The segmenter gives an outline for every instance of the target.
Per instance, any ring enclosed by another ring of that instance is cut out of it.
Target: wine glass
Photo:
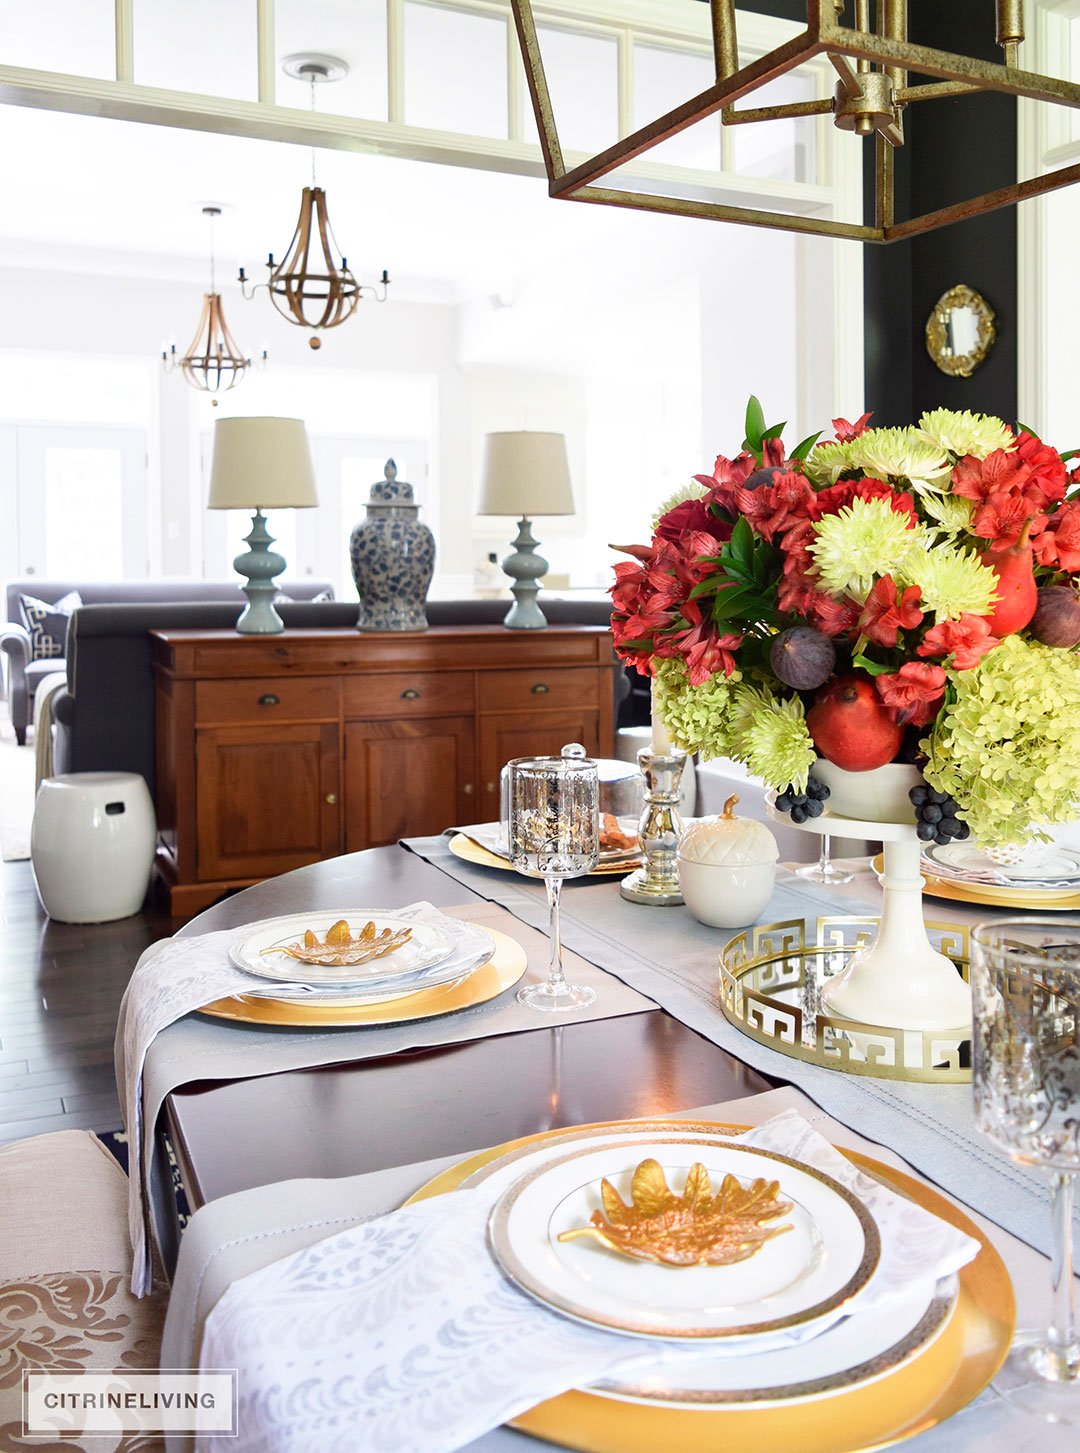
[[[829,834],[823,834],[819,858],[813,863],[795,868],[796,875],[810,881],[837,885],[851,882],[854,874],[834,864],[831,859],[831,839]]]
[[[563,970],[560,925],[560,900],[562,880],[589,873],[599,862],[599,793],[597,763],[587,758],[584,747],[574,744],[564,748],[560,757],[521,758],[510,762],[509,847],[512,868],[526,876],[543,878],[547,889],[551,951],[549,978],[543,983],[522,987],[516,998],[533,1009],[564,1010],[587,1006],[597,998],[592,987],[568,985]]]
[[[982,1132],[1020,1164],[1042,1166],[1049,1172],[1052,1196],[1052,1266],[1053,1314],[1049,1330],[1020,1332],[993,1386],[1004,1398],[1051,1422],[1080,1424],[1080,1344],[1075,1317],[1071,1237],[1074,1179],[1080,1167],[1080,922],[1026,918],[979,924],[972,931],[971,971],[974,1009],[973,1082],[977,1123]]]

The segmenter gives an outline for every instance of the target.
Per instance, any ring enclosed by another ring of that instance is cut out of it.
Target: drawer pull
[[[421,692],[415,688],[409,687],[401,692],[401,699],[406,700],[416,700],[420,698]]]
[[[337,804],[337,795],[333,792],[326,794],[325,799],[326,804],[332,806]]]
[[[262,707],[273,707],[280,704],[280,699],[278,695],[268,692],[258,698],[258,705]]]
[[[463,791],[465,795],[473,796],[474,790],[474,783],[465,783],[463,786]]]
[[[546,684],[542,682],[538,682],[531,687],[531,693],[535,695],[542,695],[550,693],[550,687]]]
[[[489,781],[486,785],[486,789],[487,793],[494,794],[496,790],[496,785],[494,781]]]

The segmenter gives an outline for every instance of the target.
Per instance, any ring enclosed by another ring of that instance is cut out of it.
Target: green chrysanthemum
[[[774,701],[771,705],[760,706],[753,712],[743,738],[745,746],[745,761],[751,772],[760,777],[778,792],[791,784],[800,792],[805,790],[810,768],[818,756],[806,725],[802,701],[796,695]]]
[[[921,608],[933,614],[936,620],[957,620],[964,611],[980,615],[988,615],[997,599],[997,578],[994,572],[981,563],[976,552],[944,544],[929,546],[917,543],[904,558],[894,573],[898,582],[905,586],[918,585],[921,590]]]
[[[919,423],[919,432],[932,444],[958,457],[969,455],[981,460],[996,450],[1012,451],[1016,442],[1011,430],[998,418],[965,411],[961,412],[939,409],[923,413]]]
[[[1080,755],[1074,749],[1080,737],[1080,660],[1073,652],[1043,645],[1012,633],[973,669],[951,673],[952,689],[928,739],[921,743],[929,758],[924,774],[932,786],[953,796],[981,846],[995,846],[1043,836],[1039,826],[1075,820],[1080,794]]]
[[[820,586],[836,597],[849,596],[860,602],[865,599],[877,576],[894,572],[920,538],[910,527],[910,515],[892,510],[887,499],[855,500],[835,514],[825,516],[815,527],[816,538],[808,547],[815,560],[817,580]]]
[[[834,441],[819,445],[810,452],[805,461],[804,468],[807,477],[818,487],[826,487],[836,482],[841,474],[851,468],[851,442]]]
[[[689,682],[686,666],[681,660],[657,661],[654,681],[655,707],[674,744],[690,752],[698,752],[704,759],[730,755],[732,750],[729,719],[740,677],[737,671],[729,678],[719,671],[700,686],[692,686]]]
[[[741,759],[745,757],[747,749],[747,738],[752,722],[759,711],[768,711],[773,708],[776,698],[770,682],[761,680],[749,681],[744,680],[732,694],[727,723],[731,751]]]
[[[652,528],[655,532],[661,518],[679,505],[689,500],[701,498],[709,491],[694,480],[675,491],[665,500],[654,514],[652,520]]]
[[[949,463],[943,449],[926,438],[919,430],[913,428],[871,429],[851,442],[849,458],[852,466],[863,469],[875,477],[909,480],[914,484],[933,481],[949,471]]]
[[[954,535],[964,533],[969,530],[975,502],[957,495],[947,494],[926,493],[920,496],[921,507],[937,523],[938,533],[945,535]]]

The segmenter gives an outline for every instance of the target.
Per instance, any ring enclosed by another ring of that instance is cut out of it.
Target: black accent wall
[[[865,305],[865,408],[873,409],[875,425],[909,424],[928,408],[972,409],[1015,421],[1017,405],[1017,221],[1015,208],[1008,208],[904,242],[863,246]],[[908,109],[905,120],[907,143],[897,156],[897,216],[901,218],[942,207],[1016,180],[1016,101],[1003,95],[986,95],[921,103]],[[974,288],[986,298],[997,315],[997,343],[985,364],[969,379],[950,378],[935,367],[925,348],[925,322],[938,297],[959,282]],[[986,0],[910,0],[910,37],[920,44],[1001,60],[994,34],[994,7]],[[806,17],[805,0],[740,0],[740,8],[802,22]],[[872,216],[873,143],[864,144],[867,208]]]

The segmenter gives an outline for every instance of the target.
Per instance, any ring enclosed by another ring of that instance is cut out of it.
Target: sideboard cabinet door
[[[559,754],[563,746],[577,741],[592,755],[598,755],[600,750],[598,713],[594,710],[580,710],[511,712],[480,716],[479,781],[480,809],[476,820],[484,821],[496,819],[499,814],[499,777],[503,765],[514,758]]]
[[[337,724],[280,725],[274,728],[236,726],[203,728],[196,731],[198,876],[201,881],[269,877],[334,855],[340,851],[340,821],[338,767],[339,741]]]
[[[403,836],[437,834],[456,823],[476,821],[475,768],[475,732],[473,716],[410,720],[348,722],[345,729],[346,851],[350,852],[394,843]]]

